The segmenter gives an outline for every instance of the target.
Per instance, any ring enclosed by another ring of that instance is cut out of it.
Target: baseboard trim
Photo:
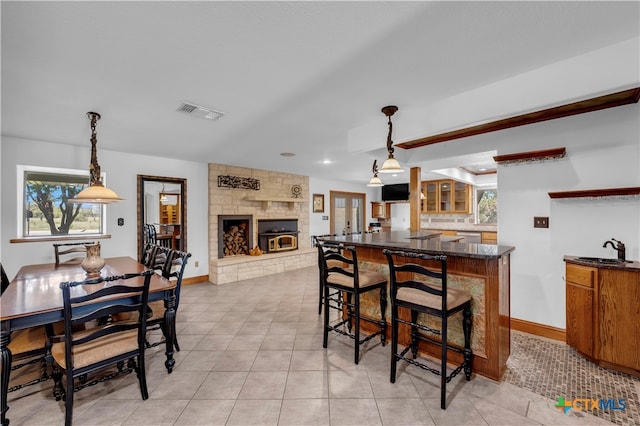
[[[563,329],[553,327],[546,325],[515,318],[510,319],[511,328],[514,330],[520,331],[539,336],[559,341],[566,342],[566,331]]]
[[[186,278],[183,278],[182,283],[182,285],[196,284],[199,283],[208,282],[210,276],[206,275],[201,275],[203,276],[198,276]]]

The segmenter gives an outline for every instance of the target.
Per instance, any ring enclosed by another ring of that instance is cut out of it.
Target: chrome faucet
[[[609,241],[607,241],[603,244],[603,248],[605,248],[610,244],[613,249],[617,250],[618,254],[618,260],[625,261],[626,257],[626,249],[624,243],[613,238]],[[614,243],[616,241],[617,245]]]

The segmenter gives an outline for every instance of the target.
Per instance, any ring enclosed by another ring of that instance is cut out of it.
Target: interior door
[[[365,230],[366,194],[362,193],[351,193],[334,191],[330,191],[330,233],[335,234],[346,234],[356,232],[362,232]]]

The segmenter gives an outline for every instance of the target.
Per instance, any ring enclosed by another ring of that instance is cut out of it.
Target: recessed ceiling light
[[[390,176],[395,177],[399,176],[397,175],[399,174],[393,174]]]
[[[324,164],[330,164],[333,162],[330,160],[326,159],[321,162]]]
[[[284,152],[280,153],[280,156],[287,157],[293,157],[297,154],[289,152],[288,152]]]

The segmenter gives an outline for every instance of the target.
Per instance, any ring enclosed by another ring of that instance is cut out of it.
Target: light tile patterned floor
[[[177,365],[170,376],[164,368],[164,355],[160,346],[147,353],[147,371],[150,396],[145,402],[141,400],[136,377],[131,375],[103,383],[77,392],[74,407],[74,425],[404,425],[488,425],[561,424],[565,425],[610,424],[604,420],[581,412],[562,413],[554,406],[555,400],[504,381],[500,384],[476,375],[469,383],[460,374],[447,387],[447,411],[439,408],[439,377],[409,365],[400,365],[396,384],[389,383],[389,346],[381,347],[378,338],[367,343],[358,366],[353,363],[352,340],[334,333],[330,335],[328,349],[322,349],[322,317],[317,314],[318,283],[317,268],[310,268],[219,286],[206,283],[183,287],[178,316],[178,334],[181,351],[176,354]],[[48,381],[10,394],[8,416],[12,425],[55,425],[64,423],[64,405],[51,397],[52,382]]]

